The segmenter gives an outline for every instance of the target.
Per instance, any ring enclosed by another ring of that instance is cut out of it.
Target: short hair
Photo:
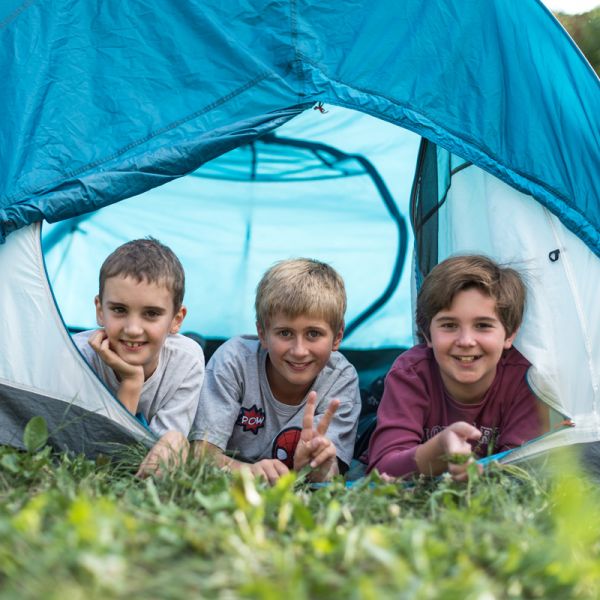
[[[282,313],[291,318],[307,315],[325,320],[330,326],[335,335],[344,328],[344,316],[346,309],[346,294],[343,279],[330,265],[313,259],[297,258],[277,262],[265,272],[257,287],[255,305],[257,323],[264,329],[275,315]]]
[[[461,291],[473,288],[479,289],[495,301],[497,315],[505,329],[507,336],[511,336],[521,324],[525,308],[526,288],[521,275],[514,269],[500,265],[489,258],[481,255],[462,255],[449,258],[435,266],[425,278],[418,294],[416,317],[418,335],[421,341],[430,340],[430,327],[432,320],[437,313],[450,307],[456,294]]]
[[[180,261],[171,249],[154,238],[148,238],[132,240],[120,246],[107,257],[101,267],[99,278],[99,295],[102,299],[106,280],[115,276],[130,277],[140,282],[144,281],[164,285],[172,292],[174,311],[177,312],[181,308],[185,291],[185,277],[183,268]]]

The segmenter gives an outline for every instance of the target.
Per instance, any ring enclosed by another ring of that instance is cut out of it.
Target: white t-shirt
[[[171,334],[166,339],[159,356],[158,366],[152,375],[144,382],[137,410],[143,414],[153,432],[160,436],[169,430],[176,430],[188,436],[197,408],[204,376],[204,355],[200,346],[194,341],[180,334]],[[120,383],[112,369],[107,366],[88,343],[88,339],[97,330],[89,330],[74,335],[73,338],[78,348],[99,377],[111,392],[116,396]]]

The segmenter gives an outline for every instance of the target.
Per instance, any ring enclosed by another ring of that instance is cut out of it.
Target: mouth
[[[482,355],[470,355],[468,356],[453,356],[452,358],[463,364],[468,364],[472,363],[480,358],[481,358]]]
[[[140,348],[146,344],[146,342],[135,342],[123,340],[120,340],[120,343],[127,349],[131,350],[135,350]]]
[[[310,362],[301,363],[297,362],[290,361],[286,361],[286,362],[291,369],[297,371],[303,371],[309,368],[312,363]]]

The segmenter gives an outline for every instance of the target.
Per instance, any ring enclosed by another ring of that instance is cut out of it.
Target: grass
[[[465,486],[446,479],[417,481],[411,486],[383,483],[374,476],[349,489],[341,480],[315,491],[292,474],[271,488],[240,474],[226,475],[210,465],[192,462],[159,480],[134,478],[139,455],[118,463],[52,454],[49,448],[27,453],[0,447],[0,598],[96,599],[125,598],[257,598],[279,600],[326,598],[447,598],[488,600],[494,598],[597,598],[600,594],[600,500],[596,486],[575,471],[571,454],[555,460],[557,475],[533,474],[520,469],[491,468]]]

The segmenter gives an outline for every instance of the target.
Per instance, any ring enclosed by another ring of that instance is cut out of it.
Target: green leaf
[[[24,430],[23,441],[26,448],[31,453],[35,452],[41,448],[47,443],[48,437],[48,429],[46,421],[42,416],[35,416],[29,420]]]

